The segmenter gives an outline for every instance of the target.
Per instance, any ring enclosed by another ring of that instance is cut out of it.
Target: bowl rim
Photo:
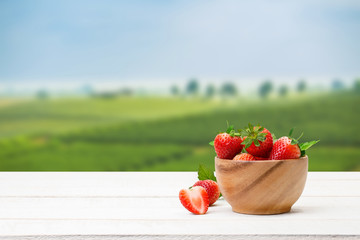
[[[304,156],[296,159],[292,159],[274,160],[259,160],[249,161],[241,160],[225,159],[217,158],[219,157],[215,156],[215,161],[221,161],[225,162],[228,161],[230,163],[237,163],[235,162],[242,163],[262,163],[279,162],[284,162],[295,161],[308,160],[308,156],[306,155]]]

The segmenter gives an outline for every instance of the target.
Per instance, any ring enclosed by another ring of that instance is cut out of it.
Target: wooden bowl
[[[241,161],[215,158],[215,164],[216,176],[220,190],[224,198],[231,206],[234,212],[249,214],[276,214],[289,212],[292,206],[302,194],[306,181],[308,169],[308,157],[306,156],[298,159],[284,160]]]

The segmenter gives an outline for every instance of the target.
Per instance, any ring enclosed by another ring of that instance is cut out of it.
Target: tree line
[[[216,95],[224,97],[235,97],[239,95],[239,91],[237,87],[234,83],[229,81],[223,83],[220,87],[216,88],[213,84],[209,84],[205,87],[205,91],[201,93],[200,90],[200,82],[195,78],[191,78],[188,82],[183,90],[177,85],[171,85],[170,91],[173,96],[199,96],[201,95],[207,98],[212,98],[216,96]],[[289,94],[290,88],[284,84],[279,87],[276,90],[273,83],[271,80],[266,80],[258,86],[258,92],[259,97],[263,98],[267,98],[271,94],[277,94],[281,97],[285,97]],[[346,89],[345,84],[339,79],[334,79],[331,84],[331,91],[341,91]],[[308,89],[308,85],[304,79],[300,79],[296,84],[295,91],[299,93],[305,93]],[[356,78],[352,87],[355,92],[360,93],[360,78]]]

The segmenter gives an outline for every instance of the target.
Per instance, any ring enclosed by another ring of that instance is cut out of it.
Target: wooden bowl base
[[[240,209],[232,208],[232,211],[238,213],[252,215],[272,215],[285,213],[290,212],[291,208],[292,207],[285,207],[287,208],[271,209],[262,209],[249,211],[249,209]]]

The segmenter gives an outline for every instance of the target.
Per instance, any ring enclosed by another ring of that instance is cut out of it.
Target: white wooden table
[[[4,172],[0,172],[0,239],[162,239],[332,239],[336,238],[347,239],[360,239],[360,172],[310,172],[303,195],[295,204],[290,213],[264,216],[245,215],[232,212],[225,200],[220,200],[204,215],[199,216],[189,213],[179,202],[178,193],[181,188],[191,186],[197,179],[196,172]]]

